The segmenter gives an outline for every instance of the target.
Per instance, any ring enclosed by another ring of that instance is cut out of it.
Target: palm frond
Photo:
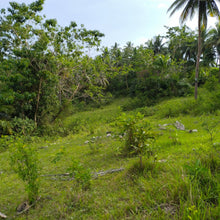
[[[171,10],[170,16],[172,16],[175,12],[183,7],[186,3],[186,1],[184,0],[175,0],[172,5],[171,5],[167,11],[168,12],[170,12]]]

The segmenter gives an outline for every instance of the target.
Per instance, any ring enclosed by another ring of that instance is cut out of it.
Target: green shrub
[[[2,135],[0,138],[0,153],[8,149],[11,145],[12,143],[13,145],[14,140],[14,136],[6,135]]]
[[[17,141],[12,148],[11,146],[11,152],[10,156],[11,160],[11,165],[13,169],[18,175],[26,184],[26,190],[28,194],[28,200],[31,205],[37,199],[39,192],[39,174],[38,161],[36,151],[36,149],[31,146],[29,146],[25,145],[22,141]]]
[[[35,129],[36,127],[34,121],[28,118],[23,119],[21,118],[15,117],[14,119],[13,117],[12,123],[11,121],[13,127],[13,131],[18,134],[25,135],[31,135]]]
[[[90,189],[91,185],[91,178],[92,178],[90,170],[85,168],[80,162],[76,160],[72,160],[72,162],[71,166],[66,170],[71,173],[70,174],[76,181],[77,185],[82,187],[82,189],[86,189],[84,190]]]
[[[13,127],[11,122],[6,120],[0,120],[0,135],[11,135],[13,132]]]
[[[67,136],[70,132],[70,130],[68,130],[68,128],[64,126],[63,121],[60,119],[56,119],[53,123],[49,124],[51,123],[47,123],[40,125],[37,129],[38,135],[42,136],[46,136],[50,137],[55,136],[63,137]]]
[[[149,123],[145,122],[146,123],[142,123],[139,121],[143,120],[144,116],[142,114],[138,113],[137,114],[131,115],[122,114],[118,119],[118,123],[117,123],[121,129],[121,133],[123,134],[124,132],[125,136],[125,140],[124,153],[127,155],[139,155],[140,159],[140,166],[144,165],[143,164],[142,157],[147,151],[151,146],[156,137],[155,133],[152,132]]]
[[[139,97],[129,98],[121,107],[123,111],[128,111],[133,110],[137,108],[139,108],[145,106],[150,106],[148,105],[152,104],[152,100],[151,102],[147,97],[142,96],[142,98],[140,95]]]

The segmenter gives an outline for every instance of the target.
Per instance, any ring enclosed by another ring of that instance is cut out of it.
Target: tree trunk
[[[219,66],[219,84],[220,82],[220,54],[219,54],[217,62]]]
[[[34,118],[35,124],[37,127],[37,114],[39,106],[40,97],[41,91],[42,81],[43,81],[41,77],[40,79],[38,91],[37,100],[35,113]]]
[[[140,160],[140,166],[141,170],[143,170],[143,166],[142,155],[139,156]]]
[[[195,79],[195,100],[197,100],[198,92],[198,85],[199,69],[199,65],[201,53],[202,40],[201,39],[201,13],[199,9],[198,24],[198,47],[197,60],[196,64]]]

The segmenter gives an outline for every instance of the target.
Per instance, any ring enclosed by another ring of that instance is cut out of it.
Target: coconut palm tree
[[[211,38],[211,42],[215,49],[217,54],[217,65],[219,61],[219,83],[220,81],[220,20],[217,24],[216,22],[216,27],[210,30]]]
[[[197,99],[198,80],[199,70],[199,63],[201,54],[202,42],[201,37],[202,28],[206,29],[207,25],[207,15],[214,16],[220,16],[220,12],[219,10],[216,2],[220,2],[220,0],[175,0],[171,6],[169,7],[168,12],[171,12],[170,15],[171,16],[178,10],[183,7],[185,7],[184,8],[180,16],[180,23],[184,23],[189,16],[191,20],[192,19],[196,11],[198,11],[198,45],[197,60],[196,64],[195,81],[195,99]]]
[[[166,46],[165,48],[165,43],[163,42],[163,38],[165,38],[159,35],[158,36],[154,36],[153,39],[152,39],[145,43],[149,49],[153,50],[154,54],[154,55],[159,54],[166,54],[167,50]]]

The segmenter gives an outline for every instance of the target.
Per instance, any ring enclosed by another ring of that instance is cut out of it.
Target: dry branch
[[[94,179],[107,174],[111,174],[116,172],[120,172],[124,170],[124,168],[119,168],[117,169],[113,169],[104,171],[94,172],[93,171],[92,176]],[[62,174],[48,174],[42,175],[40,176],[47,177],[53,177],[50,179],[56,180],[58,179],[54,177],[64,177],[69,176],[72,174],[70,173],[64,173]],[[72,180],[75,178],[73,177],[68,179],[64,178],[66,179],[63,178],[62,180]]]

